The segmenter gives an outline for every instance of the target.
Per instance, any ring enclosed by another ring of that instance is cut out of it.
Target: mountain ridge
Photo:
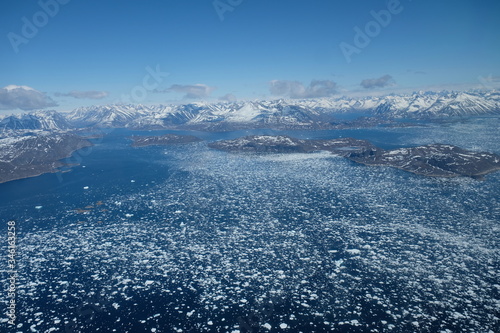
[[[35,130],[50,131],[63,131],[93,127],[108,128],[157,129],[170,129],[175,128],[209,130],[227,130],[245,128],[311,129],[339,128],[339,126],[371,126],[375,124],[400,122],[401,119],[438,119],[454,117],[500,114],[500,93],[496,91],[480,92],[476,90],[466,92],[419,92],[407,94],[355,98],[349,97],[288,100],[284,99],[211,103],[199,102],[175,105],[112,104],[77,108],[67,114],[54,111],[39,111],[0,118],[0,133],[5,137],[19,132]],[[343,116],[352,114],[371,118],[354,122],[344,121]]]

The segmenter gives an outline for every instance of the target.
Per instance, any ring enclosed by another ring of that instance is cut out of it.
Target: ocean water
[[[460,122],[405,128],[385,128],[331,131],[276,132],[268,130],[219,133],[191,133],[207,140],[195,144],[131,148],[128,135],[159,135],[169,131],[151,132],[111,131],[92,148],[75,153],[67,162],[80,164],[67,173],[49,174],[0,185],[0,214],[4,236],[7,232],[6,220],[16,219],[18,276],[15,329],[9,325],[4,310],[0,316],[0,330],[16,332],[405,332],[500,332],[500,256],[500,173],[489,174],[485,181],[427,178],[386,167],[366,167],[326,153],[279,155],[230,154],[209,149],[206,142],[252,134],[287,134],[303,138],[324,138],[351,137],[367,139],[384,148],[419,145],[437,142],[453,144],[469,149],[500,153],[499,118],[471,118]],[[0,261],[2,285],[8,285],[7,261]],[[6,292],[0,294],[2,305],[8,301]],[[7,244],[1,244],[6,259]]]

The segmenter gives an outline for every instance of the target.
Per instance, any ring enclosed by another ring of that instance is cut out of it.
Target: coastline
[[[0,184],[6,183],[12,181],[36,177],[40,176],[44,174],[63,172],[70,172],[68,171],[60,171],[60,167],[80,165],[77,163],[65,163],[61,160],[71,157],[76,152],[84,148],[91,147],[94,145],[89,141],[75,136],[69,136],[59,144],[62,151],[57,152],[52,156],[45,156],[40,159],[33,158],[32,162],[36,161],[37,164],[24,164],[20,163],[16,165],[15,161],[5,162],[0,163],[0,169],[2,170],[2,174],[0,174]]]

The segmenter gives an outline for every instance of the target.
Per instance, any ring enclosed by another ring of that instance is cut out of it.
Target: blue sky
[[[468,1],[392,0],[349,1],[327,0],[147,0],[128,1],[59,0],[24,1],[2,0],[0,6],[0,86],[12,88],[0,90],[0,113],[41,108],[68,111],[79,106],[126,102],[147,104],[189,102],[194,100],[296,98],[381,94],[403,91],[482,88],[497,87],[500,73],[500,6],[499,0]],[[27,86],[34,90],[21,89],[12,86]],[[29,30],[30,24],[38,30]]]

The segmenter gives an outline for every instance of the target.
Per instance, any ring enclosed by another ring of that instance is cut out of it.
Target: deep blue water
[[[67,162],[80,164],[64,174],[49,174],[0,185],[1,219],[17,219],[19,279],[17,305],[19,331],[93,332],[97,331],[144,332],[445,332],[498,331],[499,271],[500,174],[490,174],[485,181],[425,178],[391,168],[362,166],[327,154],[262,156],[231,154],[210,150],[205,142],[252,134],[286,134],[303,138],[325,139],[349,136],[369,140],[383,149],[439,142],[454,144],[471,149],[499,152],[498,120],[477,118],[464,123],[397,129],[279,132],[269,130],[216,133],[179,132],[200,136],[204,142],[183,145],[131,148],[128,135],[161,135],[170,131],[140,132],[113,130],[89,149],[77,152]],[[8,329],[5,319],[0,325]]]
[[[130,131],[122,129],[110,130],[103,139],[96,139],[90,140],[97,145],[79,151],[65,161],[71,164],[81,164],[81,166],[71,169],[71,173],[47,174],[32,178],[19,180],[0,185],[0,202],[6,206],[11,205],[28,198],[32,202],[38,195],[42,196],[40,203],[49,203],[57,198],[65,201],[71,189],[78,189],[78,193],[73,193],[76,198],[80,193],[79,185],[83,188],[88,180],[109,187],[111,193],[119,187],[120,192],[128,187],[132,189],[126,181],[139,175],[147,177],[148,181],[163,181],[168,174],[164,162],[160,169],[155,168],[156,164],[162,162],[165,158],[160,154],[163,148],[153,147],[147,149],[131,149],[128,137],[134,135],[160,135],[171,133],[194,135],[208,141],[233,139],[247,135],[272,135],[283,134],[305,139],[332,139],[344,137],[351,137],[368,140],[380,147],[388,149],[402,146],[400,138],[403,134],[399,132],[389,132],[381,128],[379,129],[371,129],[303,131],[246,130],[240,131],[215,133],[184,131]],[[46,195],[54,195],[54,198],[50,198]]]

